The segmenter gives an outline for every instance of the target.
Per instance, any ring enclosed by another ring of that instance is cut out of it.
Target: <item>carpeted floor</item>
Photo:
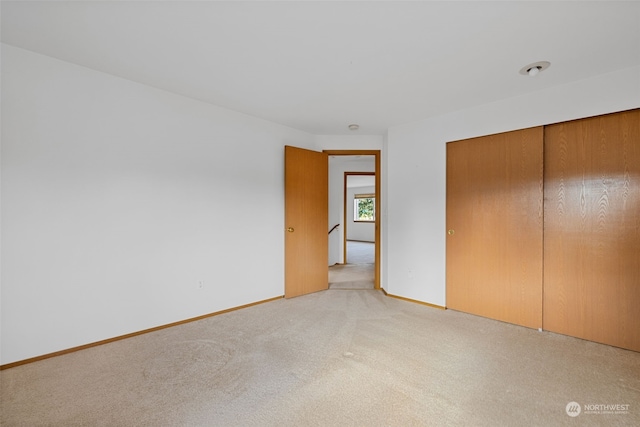
[[[288,300],[282,299],[198,321],[7,370],[1,372],[1,426],[460,426],[640,426],[640,354],[560,335],[528,329],[449,310],[440,310],[384,296],[379,290],[330,290]],[[590,414],[587,408],[606,404],[629,405],[625,414]],[[581,405],[582,413],[575,418],[567,416],[566,405],[573,400]]]
[[[375,261],[375,257],[374,253],[375,249],[375,243],[347,240],[347,264],[373,264]]]
[[[374,243],[354,241],[347,241],[347,256],[348,264],[329,266],[329,289],[374,289],[375,272],[374,271],[375,264]]]
[[[345,265],[335,265],[329,267],[329,289],[374,289],[374,264],[349,264]]]

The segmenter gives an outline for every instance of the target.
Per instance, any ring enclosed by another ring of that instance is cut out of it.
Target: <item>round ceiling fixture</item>
[[[533,77],[545,70],[551,65],[549,61],[540,61],[528,65],[522,68],[519,73],[522,75],[527,75]]]
[[[352,124],[348,125],[349,130],[354,131],[355,131],[359,129],[359,125],[357,124]]]

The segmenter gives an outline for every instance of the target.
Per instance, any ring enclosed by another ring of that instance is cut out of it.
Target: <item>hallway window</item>
[[[371,222],[375,221],[375,194],[355,194],[354,199],[354,221],[359,222]]]

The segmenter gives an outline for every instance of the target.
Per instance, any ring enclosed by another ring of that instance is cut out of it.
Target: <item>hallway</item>
[[[375,247],[375,243],[354,241],[347,241],[347,260],[348,264],[339,264],[329,267],[329,289],[374,289],[374,279],[375,257],[374,253]]]

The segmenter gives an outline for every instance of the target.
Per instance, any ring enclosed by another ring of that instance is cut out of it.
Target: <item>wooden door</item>
[[[633,350],[640,351],[640,109],[628,112],[620,113],[552,125],[545,128],[544,323],[546,330]]]
[[[285,297],[289,298],[328,289],[328,154],[287,146],[285,146]]]
[[[542,267],[543,207],[543,127],[529,129],[447,143],[447,191],[446,302],[448,308],[533,328],[542,328]]]

